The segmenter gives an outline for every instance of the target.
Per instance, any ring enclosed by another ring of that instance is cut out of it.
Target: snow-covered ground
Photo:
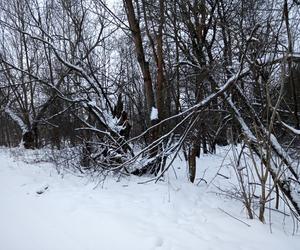
[[[63,177],[57,173],[54,167],[47,163],[27,164],[19,160],[14,160],[10,155],[9,150],[1,148],[0,153],[0,250],[136,250],[158,249],[165,250],[262,250],[300,250],[300,238],[299,234],[292,236],[289,220],[284,223],[281,216],[273,212],[271,232],[268,224],[263,224],[256,220],[248,220],[240,202],[216,194],[212,188],[215,184],[208,185],[203,181],[198,185],[189,184],[185,175],[185,163],[177,159],[175,164],[178,175],[177,180],[171,170],[164,180],[157,183],[137,184],[145,179],[134,177],[123,179],[118,182],[112,178],[108,178],[104,184],[96,187],[96,182],[85,178],[67,174]],[[205,178],[208,183],[214,176],[223,160],[224,153],[220,153],[214,156],[202,156],[199,165],[199,175]]]

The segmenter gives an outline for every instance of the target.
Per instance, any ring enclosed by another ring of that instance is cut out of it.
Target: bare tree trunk
[[[189,149],[188,156],[189,173],[189,180],[193,183],[194,183],[196,175],[196,163],[197,151],[198,151],[196,146],[197,145],[193,144],[191,149]]]
[[[124,0],[126,11],[127,16],[135,46],[137,57],[137,59],[143,75],[146,94],[147,107],[149,114],[150,114],[152,107],[155,107],[155,102],[154,97],[153,86],[149,67],[149,63],[150,62],[146,61],[143,45],[140,27],[136,17],[133,5],[132,0]]]
[[[292,65],[292,59],[291,56],[288,60],[288,72],[289,76],[288,79],[292,87],[292,92],[294,105],[294,117],[296,125],[296,128],[299,129],[300,127],[300,122],[298,114],[298,103],[296,89],[295,81],[294,79]],[[287,0],[284,0],[284,4],[283,11],[286,27],[288,40],[288,54],[291,55],[292,55],[293,51],[292,41],[292,37],[290,29],[289,18],[289,13]]]
[[[147,108],[150,120],[150,125],[152,126],[157,124],[159,120],[163,118],[164,108],[164,84],[165,82],[163,70],[164,65],[163,60],[163,38],[162,31],[163,33],[164,15],[164,4],[163,0],[160,1],[160,19],[159,33],[157,37],[157,63],[158,68],[157,73],[157,109],[158,117],[152,117],[153,109],[156,109],[155,101],[154,97],[153,84],[149,67],[149,63],[146,59],[143,44],[141,32],[139,24],[135,14],[134,8],[132,0],[124,0],[124,3],[128,20],[135,46],[137,57],[138,62],[141,69],[144,80],[144,83],[146,95]],[[149,158],[154,159],[151,163],[147,165],[137,174],[140,175],[146,172],[154,173],[155,175],[159,172],[162,162],[166,162],[158,156],[159,152],[159,144],[149,151]],[[151,130],[150,135],[150,143],[151,143],[158,139],[160,135],[161,131],[160,132],[161,126],[157,126]],[[156,52],[153,51],[154,55]]]

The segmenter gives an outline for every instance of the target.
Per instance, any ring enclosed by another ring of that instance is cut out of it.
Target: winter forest
[[[59,176],[71,175],[72,184],[86,180],[93,187],[82,186],[87,192],[105,192],[100,187],[107,185],[111,197],[118,202],[135,194],[138,201],[142,193],[152,192],[153,207],[162,207],[158,198],[174,185],[180,185],[180,191],[167,191],[172,193],[169,203],[186,205],[170,211],[185,222],[188,210],[200,210],[193,215],[193,227],[198,228],[204,223],[198,220],[204,213],[211,214],[216,224],[237,223],[235,234],[252,229],[254,238],[263,233],[273,241],[277,236],[272,234],[274,229],[283,234],[280,243],[269,244],[270,249],[299,250],[300,189],[300,0],[125,0],[121,1],[89,0],[0,0],[0,152],[0,174],[6,178],[1,188],[5,189],[20,169],[9,172],[5,168],[17,161],[24,167],[28,179],[37,168],[55,173]],[[45,249],[186,249],[262,249],[256,246],[238,243],[222,247],[215,242],[202,246],[191,238],[187,246],[172,241],[184,233],[171,231],[169,240],[160,237],[137,246],[91,245],[72,247],[66,243],[56,248],[49,243]],[[49,180],[42,182],[36,181],[31,187],[37,197],[47,197],[49,204],[57,201],[50,199],[52,190],[58,187]],[[12,244],[12,235],[7,232],[8,237],[0,243],[0,249],[29,250],[44,249],[24,244],[22,248]],[[9,191],[1,191],[0,204],[8,202]],[[69,179],[57,177],[58,185],[67,185]],[[11,204],[1,211],[3,217],[15,204]],[[192,203],[201,198],[206,201],[206,205]],[[124,236],[123,242],[133,244],[134,240]],[[17,206],[22,209],[23,204],[16,199]],[[216,203],[218,212],[209,204]],[[7,229],[0,226],[0,234]],[[26,182],[20,180],[18,187]],[[143,232],[149,230],[144,226]]]

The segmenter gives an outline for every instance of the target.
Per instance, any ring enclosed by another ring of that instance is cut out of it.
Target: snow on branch
[[[225,84],[219,87],[217,91],[211,94],[205,98],[200,102],[189,108],[177,114],[164,119],[147,129],[142,133],[138,136],[134,137],[127,141],[128,143],[138,139],[146,134],[154,128],[166,122],[176,118],[183,117],[181,116],[187,117],[200,109],[205,107],[206,106],[218,97],[222,95],[222,94],[236,83],[236,81],[243,77],[249,73],[249,68],[246,68],[242,70],[241,69],[234,75],[229,79],[227,80]],[[178,124],[182,124],[182,122],[186,120],[185,118]]]
[[[235,113],[235,116],[239,123],[242,129],[242,130],[247,137],[247,138],[253,142],[257,142],[257,140],[256,138],[249,127],[248,127],[246,123],[242,117],[240,113],[232,101],[230,97],[227,97],[227,101],[228,103],[231,107]]]
[[[272,147],[274,151],[284,162],[287,166],[291,174],[292,174],[298,181],[299,177],[293,166],[293,161],[287,152],[280,144],[277,139],[275,135],[270,132],[264,125],[258,116],[256,112],[250,103],[248,102],[246,97],[241,89],[237,86],[235,86],[235,88],[238,92],[239,95],[244,99],[245,103],[249,109],[253,118],[258,124],[262,132],[266,139],[269,138],[268,140]]]
[[[296,129],[289,125],[283,122],[281,122],[284,126],[292,132],[297,135],[300,135],[300,130]]]
[[[152,108],[150,118],[152,120],[157,120],[158,118],[158,112],[157,108],[153,107]]]
[[[27,132],[28,130],[27,126],[25,124],[21,118],[14,112],[9,108],[9,103],[5,108],[5,112],[9,115],[12,120],[16,122],[22,131],[23,134]]]

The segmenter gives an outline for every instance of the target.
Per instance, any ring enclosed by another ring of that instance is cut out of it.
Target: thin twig
[[[240,222],[249,227],[251,227],[251,225],[235,217],[227,212],[220,208],[218,208],[218,209],[226,214],[231,217],[235,219]]]

